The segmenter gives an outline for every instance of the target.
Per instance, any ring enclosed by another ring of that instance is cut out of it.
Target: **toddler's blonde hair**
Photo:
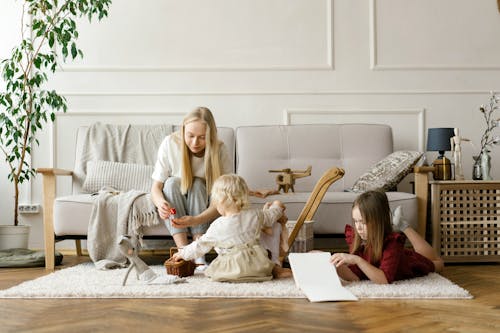
[[[249,190],[246,181],[241,177],[235,174],[226,174],[219,177],[213,184],[211,194],[211,202],[214,204],[219,204],[225,207],[233,207],[238,209],[239,211],[245,208],[249,207]]]

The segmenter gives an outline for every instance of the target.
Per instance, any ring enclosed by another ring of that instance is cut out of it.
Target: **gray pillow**
[[[360,176],[348,191],[353,192],[363,192],[371,190],[379,190],[388,191],[396,187],[399,182],[408,174],[410,173],[415,165],[423,154],[423,152],[413,151],[396,151],[375,164],[371,169]]]
[[[120,191],[138,190],[145,192],[149,192],[153,181],[151,177],[153,172],[154,166],[148,165],[125,163],[114,162],[98,160],[87,161],[87,174],[83,186],[83,191],[89,193],[98,192],[103,186],[108,186]]]

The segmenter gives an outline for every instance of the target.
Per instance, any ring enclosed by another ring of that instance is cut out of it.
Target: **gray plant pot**
[[[0,225],[0,250],[10,249],[15,248],[28,248],[28,242],[29,238],[30,226],[22,225],[15,226],[11,225]]]

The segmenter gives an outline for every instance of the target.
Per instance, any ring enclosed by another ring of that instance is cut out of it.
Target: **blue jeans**
[[[166,199],[176,210],[175,217],[181,217],[186,215],[195,216],[203,212],[208,206],[208,196],[206,190],[206,185],[203,179],[195,177],[191,188],[185,195],[181,193],[181,179],[177,177],[170,177],[164,182],[163,192]],[[189,227],[189,229],[192,235],[203,234],[207,231],[210,223],[207,223]],[[188,228],[176,228],[171,225],[170,220],[165,220],[165,224],[171,235],[188,232]]]

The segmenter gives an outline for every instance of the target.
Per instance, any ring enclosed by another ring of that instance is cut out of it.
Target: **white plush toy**
[[[148,284],[170,284],[185,281],[177,276],[167,274],[158,276],[146,263],[139,258],[138,253],[138,249],[134,247],[129,236],[124,235],[119,239],[118,243],[120,251],[129,260],[130,264],[125,275],[122,284],[123,287],[125,285],[129,274],[134,267],[136,271],[136,276],[138,280],[146,282]]]

